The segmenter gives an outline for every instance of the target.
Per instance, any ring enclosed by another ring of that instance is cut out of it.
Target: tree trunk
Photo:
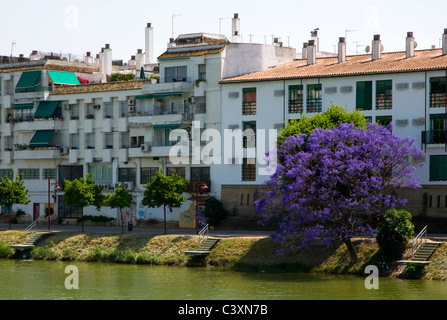
[[[9,230],[11,230],[11,220],[10,215],[11,209],[8,209],[8,216]]]
[[[121,208],[119,209],[120,213],[121,222],[122,230],[123,235],[124,233],[124,224],[122,210]]]
[[[82,233],[84,233],[84,220],[83,218],[84,214],[83,212],[84,208],[82,208],[81,221],[81,225]]]
[[[167,224],[166,219],[166,205],[164,205],[164,232],[165,236],[167,234],[166,227],[166,222]]]
[[[343,241],[347,247],[350,254],[351,262],[351,264],[355,264],[358,260],[357,254],[353,245],[350,238],[348,239],[346,239]]]

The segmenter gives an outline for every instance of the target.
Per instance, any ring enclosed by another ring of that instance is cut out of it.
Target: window
[[[179,67],[166,67],[165,70],[165,81],[166,83],[177,82],[186,82],[187,80],[187,68],[186,66],[183,66]]]
[[[19,175],[23,175],[23,179],[26,180],[39,180],[40,178],[40,169],[19,169]]]
[[[170,175],[176,174],[185,179],[186,176],[185,171],[185,167],[168,167],[167,170],[167,176],[172,176]]]
[[[43,179],[49,179],[47,178],[54,179],[56,178],[56,169],[48,168],[50,169],[43,169]]]
[[[10,179],[12,179],[13,175],[13,170],[11,169],[0,169],[0,178],[2,178],[6,176],[7,177]]]
[[[430,117],[430,134],[429,139],[427,143],[439,144],[446,143],[446,115],[444,114],[431,114]]]
[[[143,185],[145,185],[152,182],[155,178],[156,173],[159,171],[159,168],[155,167],[150,167],[152,168],[141,168],[141,172],[140,183]]]
[[[447,180],[447,156],[443,155],[433,155],[435,156],[430,156],[430,165],[429,169],[430,173],[430,181],[443,181]]]
[[[138,148],[142,145],[144,144],[145,140],[144,136],[135,136],[130,138],[131,148]]]
[[[307,85],[307,111],[308,113],[312,113],[321,112],[322,110],[322,85],[320,84],[315,84],[311,85]]]
[[[201,80],[206,80],[206,66],[204,63],[203,65],[199,65],[198,68],[198,79]]]
[[[256,181],[256,159],[252,158],[248,159],[249,158],[245,158],[243,159],[242,170],[242,181]]]
[[[196,178],[198,175],[198,180],[206,182],[208,185],[208,183],[210,180],[210,167],[192,167],[191,170],[191,181],[194,182],[195,182],[197,178]]]
[[[104,103],[104,107],[103,109],[104,114],[104,118],[113,118],[113,103],[109,102],[111,103]]]
[[[89,172],[93,174],[93,177],[96,183],[111,183],[112,181],[112,176],[113,168],[111,164],[104,164],[100,163],[102,164],[90,164],[89,167]],[[123,180],[126,181],[131,181],[129,180]]]
[[[392,80],[385,80],[381,81],[377,81],[376,84],[376,109],[379,110],[387,110],[392,109]]]
[[[104,149],[113,149],[113,133],[104,133]]]
[[[372,110],[372,81],[365,81],[363,82],[357,82],[356,99],[356,106],[358,110]]]
[[[256,88],[250,88],[246,89],[243,89],[243,99],[242,114],[245,115],[255,115],[256,113]]]
[[[439,77],[437,78],[431,78],[430,81],[430,107],[446,107],[447,105],[447,97],[446,93],[447,93],[446,87],[447,85],[446,78],[444,77]]]
[[[288,107],[289,113],[302,113],[303,111],[303,85],[296,85],[292,86],[289,86],[289,105]]]
[[[243,148],[255,148],[256,146],[256,121],[251,121],[247,122],[243,122]]]
[[[385,127],[389,125],[391,122],[392,124],[392,116],[384,116],[380,117],[376,117],[376,123],[379,125],[381,125]]]
[[[119,168],[118,174],[118,178],[119,182],[131,182],[136,183],[136,169],[134,168]]]

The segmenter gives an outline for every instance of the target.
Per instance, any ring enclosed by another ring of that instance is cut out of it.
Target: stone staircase
[[[220,240],[219,238],[208,237],[207,239],[200,243],[198,248],[194,251],[187,251],[183,252],[187,255],[192,256],[204,256],[209,255],[212,249]]]
[[[420,248],[416,251],[411,259],[411,261],[419,261],[423,262],[424,261],[428,261],[436,249],[440,244],[440,242],[430,242],[426,241],[426,242],[422,244]]]

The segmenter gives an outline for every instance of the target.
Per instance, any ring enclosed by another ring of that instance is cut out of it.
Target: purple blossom
[[[391,127],[386,128],[372,124],[367,124],[367,129],[357,128],[350,124],[343,124],[331,129],[316,129],[305,142],[305,135],[287,137],[277,151],[278,164],[275,172],[266,184],[268,191],[264,197],[256,202],[257,212],[263,221],[274,219],[279,222],[277,233],[272,237],[285,248],[295,248],[313,244],[321,244],[326,245],[337,239],[347,240],[360,235],[374,235],[375,230],[371,225],[370,218],[376,216],[381,207],[392,207],[404,204],[405,200],[397,198],[394,191],[403,188],[419,188],[418,178],[413,175],[416,167],[422,166],[424,158],[422,151],[413,145],[413,140],[409,138],[401,138],[392,134]],[[301,244],[297,243],[298,239],[304,239]]]

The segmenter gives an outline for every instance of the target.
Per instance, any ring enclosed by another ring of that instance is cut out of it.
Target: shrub
[[[226,212],[226,211],[222,203],[217,199],[213,197],[210,197],[205,203],[204,216],[208,219],[208,223],[213,226],[217,225],[219,221],[223,218]]]
[[[408,241],[412,238],[414,231],[414,226],[411,221],[412,217],[410,212],[399,209],[389,209],[384,216],[380,225],[376,239],[379,246],[379,255],[387,261],[395,260],[400,258],[407,247]]]

